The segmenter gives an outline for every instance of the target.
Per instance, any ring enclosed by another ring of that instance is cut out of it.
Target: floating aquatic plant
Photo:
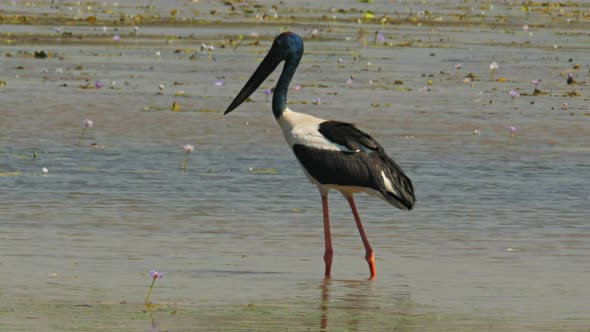
[[[85,119],[81,124],[82,128],[81,135],[80,133],[79,141],[78,145],[81,145],[82,140],[86,130],[88,129],[86,128],[92,128],[94,123],[93,121],[89,119]]]
[[[194,150],[194,146],[189,144],[187,144],[183,146],[183,147],[186,152],[186,156],[183,165],[183,171],[186,172],[188,167],[189,157],[190,153]]]
[[[568,90],[565,94],[565,96],[572,97],[577,97],[582,96],[582,94],[574,88],[573,90],[569,91]]]
[[[145,305],[149,305],[150,303],[149,301],[156,279],[160,279],[163,277],[163,273],[159,272],[155,270],[151,270],[150,273],[151,278],[152,276],[152,281],[145,300]]]
[[[95,81],[95,87],[96,89],[100,89],[104,87],[104,85],[100,80],[96,80],[98,81]]]
[[[0,177],[5,176],[14,176],[21,175],[21,172],[0,172]]]
[[[226,83],[222,80],[219,80],[215,81],[214,85],[218,87],[223,87],[225,84]]]
[[[37,59],[46,59],[48,57],[48,53],[43,50],[38,50],[34,52],[34,58]]]
[[[311,32],[311,38],[314,39],[318,39],[319,41],[320,37],[320,31],[317,29],[313,29]]]
[[[578,83],[574,80],[574,76],[572,72],[568,73],[566,83],[569,85],[575,85]]]
[[[276,174],[280,172],[277,169],[273,168],[248,168],[248,171],[252,173],[259,174]]]
[[[347,79],[346,83],[348,87],[352,87],[353,83],[353,81],[354,77],[352,76],[351,76]]]
[[[494,81],[494,75],[496,70],[499,69],[499,66],[497,62],[493,62],[489,65],[490,71],[490,80],[493,81]]]
[[[366,10],[363,15],[363,19],[367,21],[371,21],[375,16],[374,12],[370,10]]]
[[[320,97],[318,95],[316,98],[315,96],[312,100],[312,104],[315,105],[319,105],[321,100],[320,101]]]
[[[213,56],[213,52],[215,49],[216,48],[212,45],[201,44],[201,51],[207,51],[208,56],[208,60],[211,61],[211,60],[215,60]]]
[[[181,110],[180,104],[178,102],[174,101],[173,100],[172,109],[175,112],[180,112]]]
[[[300,91],[302,90],[302,86],[300,84],[296,84],[298,85],[295,85],[293,89],[296,91]]]
[[[544,92],[539,89],[539,86],[542,81],[542,80],[538,79],[540,80],[532,80],[531,83],[535,85],[534,92],[533,90],[533,95],[537,96],[538,95],[544,95],[548,93],[546,92]]]

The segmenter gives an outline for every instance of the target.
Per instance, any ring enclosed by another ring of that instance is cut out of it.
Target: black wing
[[[353,124],[335,121],[327,121],[319,125],[319,132],[329,140],[343,146],[355,152],[334,151],[308,147],[301,145],[294,145],[293,150],[300,163],[313,178],[321,184],[332,184],[344,186],[353,186],[370,188],[379,192],[391,204],[401,209],[412,209],[415,203],[414,190],[410,179],[405,175],[403,171],[384,151],[380,144],[369,135],[358,129]],[[391,183],[393,191],[388,190],[384,179],[384,175]]]
[[[360,130],[350,123],[335,121],[325,121],[319,125],[318,131],[329,140],[340,145],[344,146],[353,151],[361,150],[363,147],[375,151],[382,150],[382,148],[377,141],[376,141],[368,134]]]

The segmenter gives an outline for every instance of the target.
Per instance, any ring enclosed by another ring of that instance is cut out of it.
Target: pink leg
[[[333,252],[329,220],[328,195],[327,193],[322,193],[323,220],[324,224],[325,253],[324,255],[325,267],[325,277],[326,279],[330,278],[331,266],[332,266]]]
[[[352,194],[345,196],[348,201],[355,219],[357,226],[365,248],[366,252],[365,258],[369,265],[371,275],[370,280],[375,279],[376,275],[376,269],[374,259],[374,253],[372,247],[371,247],[357,211],[354,200]]]

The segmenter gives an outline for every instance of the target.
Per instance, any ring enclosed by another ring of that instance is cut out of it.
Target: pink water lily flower
[[[78,145],[81,145],[83,137],[87,128],[92,128],[94,123],[93,121],[89,119],[86,119],[81,122],[82,130],[79,139]]]
[[[510,125],[512,126],[508,126],[509,131],[510,133],[506,144],[508,144],[510,143],[512,138],[518,129],[517,127]]]
[[[154,279],[159,279],[163,277],[163,273],[159,272],[155,270],[150,270],[150,276]]]
[[[351,76],[347,79],[346,84],[350,87],[352,87],[353,83],[353,78],[354,80],[353,76]]]
[[[269,88],[271,89],[265,89],[264,92],[266,100],[266,102],[268,102],[269,96],[272,95],[273,91],[274,88]]]
[[[462,68],[462,64],[458,63],[460,64],[455,64],[454,67],[456,70],[457,79],[459,79],[459,75],[460,71]]]
[[[147,306],[151,305],[150,304],[149,299],[154,286],[154,284],[157,279],[161,279],[163,277],[163,273],[159,272],[155,270],[150,270],[150,276],[152,277],[152,281],[145,300],[144,304]]]
[[[376,40],[380,42],[384,42],[386,38],[385,37],[382,33],[377,33],[376,38]]]

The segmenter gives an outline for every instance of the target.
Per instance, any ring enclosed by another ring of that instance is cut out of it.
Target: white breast
[[[343,146],[327,140],[319,131],[319,125],[326,120],[306,114],[295,112],[287,108],[277,120],[289,145],[292,147],[297,144],[308,146],[325,150],[339,151],[354,152]]]

